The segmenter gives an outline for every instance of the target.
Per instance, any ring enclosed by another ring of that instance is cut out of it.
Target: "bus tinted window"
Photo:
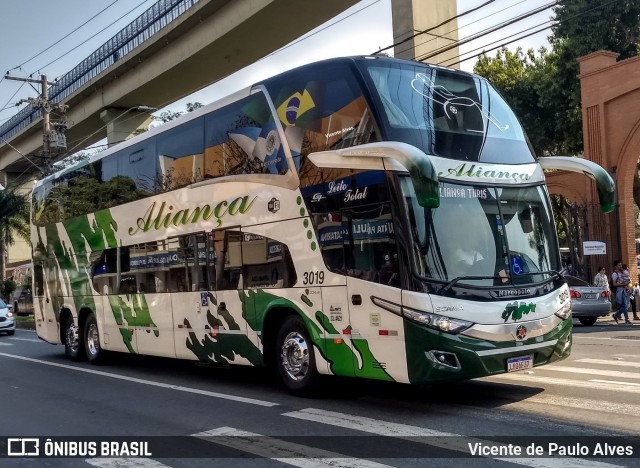
[[[162,176],[160,191],[164,191],[182,187],[203,179],[202,159],[204,152],[204,118],[199,118],[169,130],[157,137],[157,149],[158,159]]]
[[[264,94],[258,93],[210,114],[205,117],[205,144],[204,159],[200,165],[205,178],[239,174],[286,174],[290,169],[269,107]]]
[[[372,97],[383,114],[382,124],[385,140],[406,142],[422,149],[425,153],[453,159],[499,163],[515,163],[534,162],[534,157],[520,125],[515,116],[501,97],[484,79],[472,75],[419,64],[382,61],[361,62],[366,68],[365,75],[377,93]]]
[[[355,80],[352,68],[344,65],[333,65],[320,67],[310,67],[303,72],[267,81],[267,87],[274,102],[278,117],[285,130],[285,134],[297,169],[300,173],[302,179],[305,172],[312,164],[307,165],[305,156],[310,153],[333,148],[342,148],[376,141],[372,116],[360,87]]]

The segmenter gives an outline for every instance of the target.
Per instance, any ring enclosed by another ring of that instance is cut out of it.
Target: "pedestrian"
[[[628,284],[627,280],[628,276],[625,278],[622,261],[616,260],[613,265],[614,270],[611,276],[613,286],[616,287],[616,300],[619,308],[612,315],[612,317],[618,324],[620,316],[624,314],[625,324],[631,324],[628,317],[628,313],[629,299],[627,294]]]
[[[634,299],[631,299],[631,304],[633,315],[633,320],[640,320],[640,319],[637,314],[637,310],[636,306],[638,298],[640,298],[640,287],[638,282],[636,282],[633,287],[632,290],[631,297]]]
[[[595,277],[594,280],[593,284],[597,287],[603,288],[607,291],[610,292],[610,290],[609,283],[605,268],[606,267],[603,266],[599,267],[598,272]]]

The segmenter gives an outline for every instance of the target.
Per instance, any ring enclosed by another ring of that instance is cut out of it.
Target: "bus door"
[[[171,297],[171,304],[175,338],[175,347],[176,357],[186,359],[197,359],[204,362],[209,361],[219,362],[219,345],[217,339],[217,321],[213,240],[209,233],[196,233],[177,237],[169,240],[171,259],[167,280],[167,287]]]
[[[43,263],[34,263],[34,300],[35,306],[34,315],[37,335],[44,340],[50,343],[60,343],[60,327],[65,325],[59,323],[59,309],[54,309],[54,300],[56,292],[54,288],[57,270],[46,270]]]
[[[216,362],[227,364],[250,364],[246,358],[248,345],[246,336],[247,326],[244,316],[244,291],[242,233],[239,227],[232,227],[211,232],[211,244],[213,253],[212,268],[212,273],[215,280],[215,298],[210,307],[212,316],[209,322],[217,347]]]
[[[406,358],[403,320],[400,315],[401,295],[397,250],[389,206],[383,203],[373,206],[356,208],[342,211],[342,218],[348,301],[354,358],[354,376],[385,380],[406,381]]]

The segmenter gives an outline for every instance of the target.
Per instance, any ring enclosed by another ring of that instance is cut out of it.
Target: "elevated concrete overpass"
[[[109,118],[126,111],[136,114],[131,108],[141,105],[161,108],[250,64],[290,42],[355,4],[358,0],[307,1],[291,0],[162,0],[150,10],[163,3],[184,4],[169,24],[160,28],[161,20],[149,24],[152,31],[141,34],[134,47],[123,48],[117,40],[112,45],[113,51],[104,49],[98,59],[89,57],[84,63],[89,79],[58,102],[69,105],[66,120],[73,123],[67,131],[68,149],[72,148],[75,142],[84,140],[77,151],[105,137],[106,130],[99,131],[106,125],[100,114],[110,110]],[[18,153],[31,157],[42,151],[42,121],[36,114],[23,122],[17,132],[5,133],[0,141],[0,170],[11,178],[35,168]]]
[[[78,151],[104,138],[107,133],[105,122],[110,122],[108,132],[112,135],[121,132],[118,141],[126,137],[149,117],[149,113],[134,110],[138,105],[161,108],[206,86],[254,62],[292,41],[355,4],[359,0],[159,0],[156,4],[63,77],[57,86],[50,88],[51,102],[69,105],[66,120],[71,123],[67,131],[67,149]],[[427,29],[430,42],[420,38],[424,45],[418,46],[413,39],[401,47],[405,52],[394,51],[396,55],[411,58],[427,50],[436,50],[457,41],[457,24],[455,18],[457,0],[392,0],[394,38],[396,42]],[[26,108],[0,127],[0,183],[6,185],[34,171],[35,165],[20,154],[32,158],[41,168],[44,162],[36,156],[42,153],[42,126],[41,111]],[[455,48],[431,60],[436,63],[459,53]],[[124,128],[112,128],[126,121]],[[447,22],[436,29],[432,26]]]

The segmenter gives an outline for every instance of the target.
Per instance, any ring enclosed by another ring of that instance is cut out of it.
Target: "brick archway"
[[[609,272],[612,260],[619,259],[629,264],[633,279],[637,277],[633,191],[633,181],[640,154],[640,103],[640,56],[616,63],[617,54],[603,50],[579,58],[583,125],[584,157],[599,164],[609,172],[616,181],[617,203],[615,212],[604,216],[599,212],[596,188],[591,180],[568,173],[559,172],[547,175],[550,193],[563,195],[567,198],[590,207],[588,217],[590,240],[604,240],[607,244],[607,256],[587,257],[592,271],[600,265],[605,265]]]

